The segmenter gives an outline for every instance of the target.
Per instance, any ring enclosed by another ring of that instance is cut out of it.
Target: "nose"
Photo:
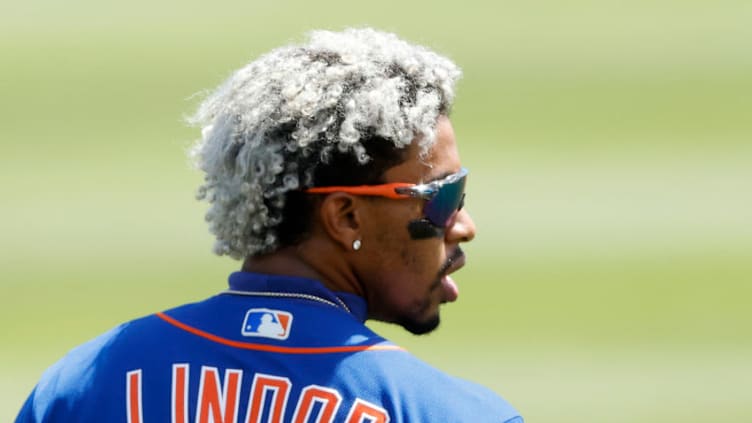
[[[449,243],[471,242],[475,237],[476,229],[474,222],[468,212],[464,208],[458,212],[456,217],[449,227],[445,234],[446,241]]]

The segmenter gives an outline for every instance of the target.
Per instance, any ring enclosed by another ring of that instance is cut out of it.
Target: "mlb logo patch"
[[[281,340],[287,339],[289,335],[293,316],[288,312],[263,308],[255,308],[249,310],[246,314],[241,332],[243,336],[262,337]]]

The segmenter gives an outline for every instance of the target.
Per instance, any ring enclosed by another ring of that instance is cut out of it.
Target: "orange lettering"
[[[271,415],[268,422],[273,423],[280,423],[282,421],[286,407],[291,384],[288,378],[277,377],[258,373],[259,374],[255,374],[250,396],[246,423],[260,423],[265,402],[266,395],[270,390],[273,397]]]
[[[173,364],[172,383],[172,423],[188,423],[188,386],[189,364]]]
[[[303,388],[293,419],[293,423],[304,423],[309,421],[313,406],[317,402],[321,404],[321,408],[315,421],[317,423],[330,423],[334,421],[334,416],[339,405],[342,399],[338,392],[332,389],[314,385]]]
[[[142,370],[139,369],[128,372],[126,376],[127,414],[127,419],[128,423],[143,423],[142,410],[142,401],[141,382]]]
[[[240,386],[242,371],[240,370],[227,369],[225,372],[224,384],[222,386],[222,393],[220,393],[220,385],[219,376],[217,368],[204,366],[202,369],[197,407],[197,423],[234,423],[236,419],[239,400]]]
[[[374,423],[389,423],[389,418],[388,413],[382,408],[361,399],[357,399],[351,409],[347,418],[347,423],[361,423],[365,422]]]

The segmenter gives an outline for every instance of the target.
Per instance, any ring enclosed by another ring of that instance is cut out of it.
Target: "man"
[[[278,48],[239,70],[202,104],[193,121],[202,127],[202,138],[193,152],[206,177],[198,196],[211,204],[206,218],[216,238],[215,252],[244,260],[241,271],[230,275],[228,290],[205,300],[127,323],[78,348],[46,372],[20,412],[17,422],[65,421],[190,422],[523,422],[515,410],[488,389],[445,375],[370,331],[363,323],[368,318],[399,324],[414,334],[428,333],[439,325],[439,305],[456,300],[459,291],[450,274],[465,264],[460,244],[474,239],[475,226],[463,206],[466,171],[461,165],[449,112],[460,70],[446,58],[385,33],[365,29],[340,32],[313,32],[307,44]]]

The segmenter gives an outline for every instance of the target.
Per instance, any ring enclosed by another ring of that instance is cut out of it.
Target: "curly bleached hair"
[[[410,44],[391,34],[369,29],[349,29],[342,32],[313,31],[306,44],[281,47],[248,64],[236,72],[202,103],[190,122],[202,127],[202,137],[191,151],[199,168],[205,172],[205,180],[196,197],[211,203],[205,218],[217,240],[213,251],[238,259],[267,253],[300,240],[307,230],[310,204],[301,190],[314,185],[352,185],[378,182],[386,169],[403,161],[405,148],[416,139],[423,155],[435,141],[435,126],[439,115],[448,113],[454,96],[454,86],[462,72],[450,60],[423,47]]]

